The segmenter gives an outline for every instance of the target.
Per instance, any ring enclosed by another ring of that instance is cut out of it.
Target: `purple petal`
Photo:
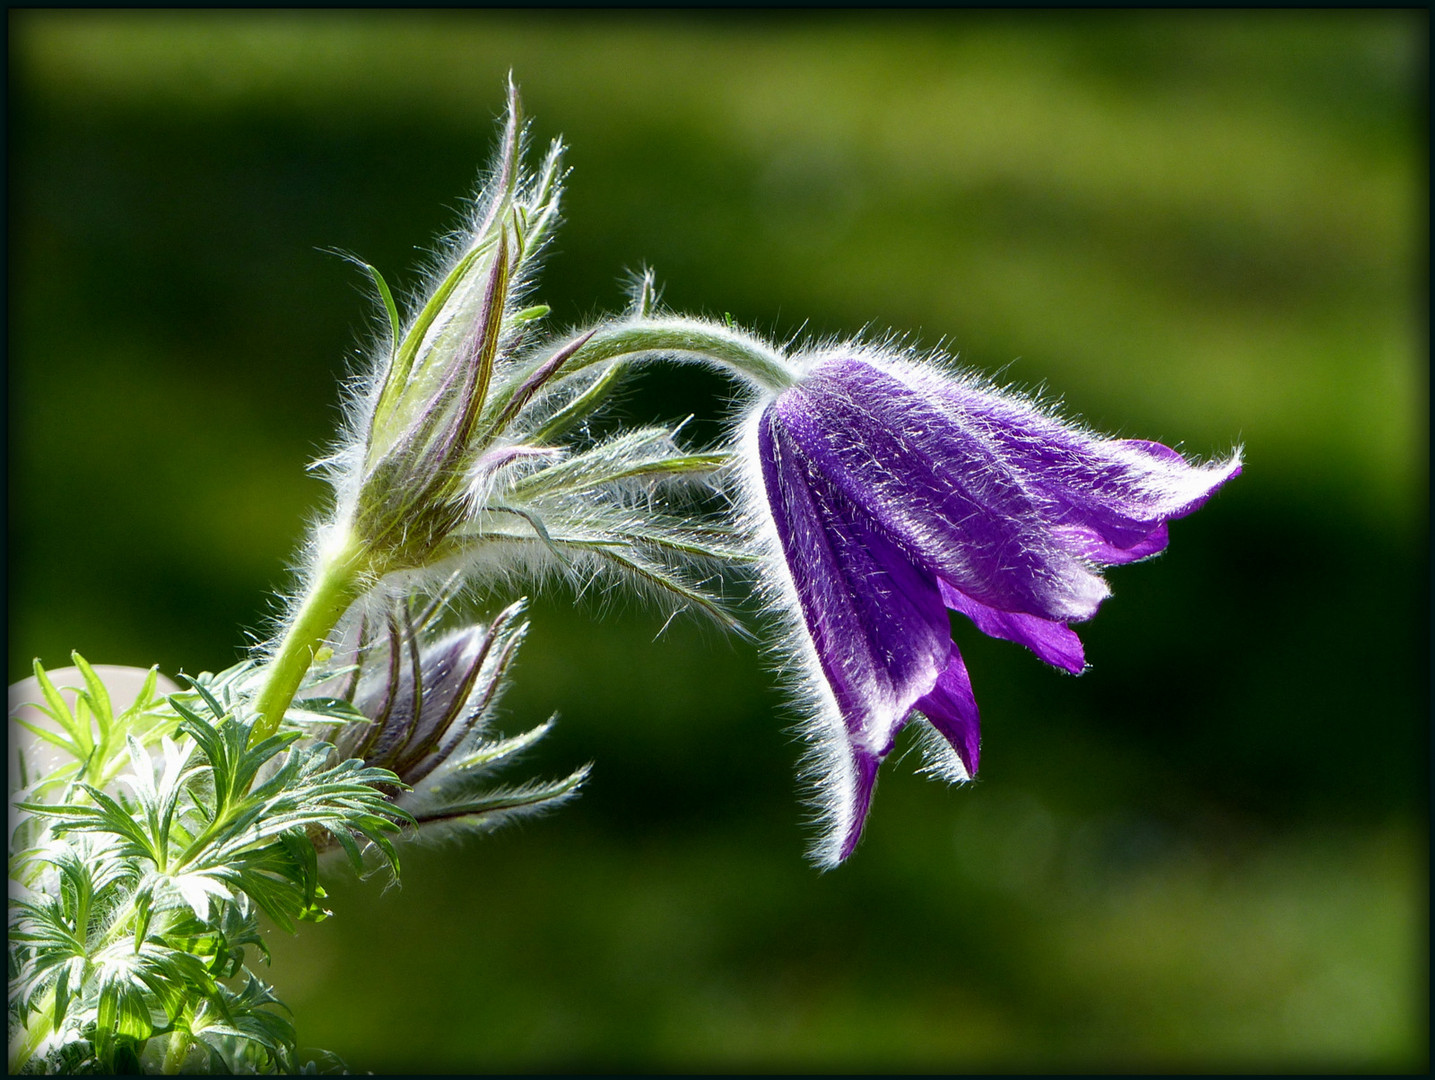
[[[862,361],[838,360],[819,365],[806,383],[782,395],[776,407],[784,427],[814,473],[820,473],[899,542],[923,568],[956,584],[964,593],[994,608],[1061,620],[1089,618],[1108,593],[1105,583],[1053,535],[1042,504],[1032,498],[1018,473],[1000,457],[997,444],[977,427],[966,427],[901,380]]]
[[[520,462],[538,460],[558,460],[562,458],[562,452],[556,448],[535,446],[520,443],[491,448],[483,453],[475,463],[472,470],[475,486],[479,486],[487,479],[503,469]]]
[[[420,645],[421,679],[415,716],[416,696],[410,652],[415,642],[409,637],[391,638],[384,660],[374,660],[369,676],[361,681],[353,702],[357,709],[375,720],[385,713],[381,730],[369,734],[363,755],[369,763],[389,768],[401,775],[460,717],[467,703],[490,643],[489,629],[477,624],[453,632],[441,639]],[[401,652],[398,678],[392,680],[389,658],[396,643]]]
[[[851,802],[846,829],[836,861],[843,861],[851,855],[860,840],[872,797],[877,772],[882,758],[863,750],[854,748],[853,753],[854,772],[850,797]]]
[[[964,661],[959,651],[954,647],[947,667],[941,674],[932,690],[917,701],[915,707],[949,743],[958,756],[969,777],[976,776],[979,763],[980,737],[979,712]]]
[[[929,690],[946,664],[951,647],[949,621],[935,579],[919,570],[904,551],[878,525],[795,453],[775,411],[769,411],[759,429],[759,450],[771,512],[819,663],[836,699],[851,739],[880,756],[887,752],[917,697]]]
[[[420,717],[409,740],[390,766],[407,780],[409,771],[468,709],[469,699],[492,641],[490,629],[480,624],[457,630],[422,648],[422,679]]]
[[[491,429],[496,432],[502,430],[507,421],[511,419],[543,385],[597,333],[596,328],[573,339],[535,369],[513,393],[508,403]]]
[[[1073,554],[1102,565],[1125,563],[1163,551],[1167,539],[1163,524],[1196,511],[1219,487],[1241,472],[1239,454],[1220,464],[1193,465],[1172,448],[1144,439],[1103,439],[1052,418],[1023,399],[955,381],[944,382],[942,398],[955,417],[985,429],[1025,486],[1049,503],[1052,523]]]
[[[1046,663],[1079,675],[1085,668],[1084,649],[1079,636],[1064,623],[1021,613],[999,611],[971,599],[945,582],[940,582],[941,596],[948,607],[968,617],[979,630],[987,636],[1015,642],[1028,648]]]
[[[758,452],[770,511],[818,664],[840,712],[844,746],[831,748],[841,761],[829,802],[836,826],[838,861],[847,857],[860,839],[879,764],[920,697],[931,690],[947,663],[951,648],[949,619],[934,578],[920,570],[890,536],[796,453],[775,409],[769,409],[758,424]]]
[[[1163,522],[1143,538],[1132,543],[1126,548],[1119,547],[1105,539],[1101,533],[1089,527],[1066,525],[1055,526],[1052,531],[1072,552],[1093,563],[1100,565],[1121,565],[1144,559],[1164,551],[1169,542],[1169,530]]]

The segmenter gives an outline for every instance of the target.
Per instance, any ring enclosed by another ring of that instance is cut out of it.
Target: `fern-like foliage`
[[[158,698],[152,677],[132,707],[117,713],[93,670],[76,656],[84,681],[73,709],[37,663],[46,724],[18,719],[14,722],[73,759],[34,779],[22,767],[11,850],[9,1064],[12,1072],[288,1072],[297,1068],[294,1028],[250,961],[266,955],[257,924],[261,913],[285,929],[326,918],[314,840],[333,836],[361,867],[365,850],[376,851],[392,871],[398,871],[392,839],[409,816],[386,797],[402,785],[391,771],[337,758],[332,747],[287,728],[250,746],[255,719],[232,683],[196,679],[190,691]]]

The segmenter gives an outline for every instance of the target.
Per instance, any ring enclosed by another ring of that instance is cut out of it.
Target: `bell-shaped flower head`
[[[879,765],[914,715],[941,735],[927,739],[931,771],[957,782],[976,775],[980,744],[978,711],[966,666],[951,637],[948,611],[960,612],[986,634],[1025,645],[1046,663],[1075,674],[1085,669],[1083,646],[1070,624],[1092,617],[1109,591],[1099,569],[1155,555],[1167,545],[1167,522],[1191,513],[1240,469],[1240,455],[1202,466],[1155,442],[1103,438],[1056,418],[1035,403],[976,378],[854,347],[796,360],[797,382],[759,397],[745,425],[746,488],[750,511],[766,544],[769,587],[792,621],[790,646],[810,708],[809,730],[817,749],[814,777],[826,829],[813,858],[831,866],[850,856],[861,835]]]

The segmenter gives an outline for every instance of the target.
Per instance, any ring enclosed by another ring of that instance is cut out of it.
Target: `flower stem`
[[[362,545],[351,542],[323,559],[303,601],[287,629],[267,668],[265,681],[255,699],[255,709],[260,718],[251,735],[251,745],[275,733],[313,661],[314,655],[352,602],[360,594],[365,576],[366,561]]]
[[[565,365],[565,370],[572,371],[600,362],[643,353],[667,354],[679,359],[694,359],[723,368],[764,389],[779,391],[794,384],[797,375],[782,355],[756,337],[735,329],[693,319],[674,317],[658,318],[638,317],[600,328],[572,356]]]
[[[165,1054],[162,1068],[165,1075],[178,1075],[183,1067],[191,1042],[191,1037],[189,1031],[177,1027],[170,1035]]]

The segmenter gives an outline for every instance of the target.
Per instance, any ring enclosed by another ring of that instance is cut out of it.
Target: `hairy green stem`
[[[178,1075],[182,1068],[192,1041],[188,1030],[181,1028],[177,1028],[170,1034],[162,1066],[164,1075]]]
[[[251,735],[251,745],[275,733],[312,663],[315,654],[349,606],[361,594],[367,566],[363,546],[352,541],[323,559],[303,600],[267,667],[265,681],[255,700],[255,708],[260,718]]]
[[[657,318],[639,317],[598,329],[586,343],[577,349],[564,368],[570,371],[617,358],[646,353],[666,354],[685,359],[693,359],[727,369],[744,380],[767,390],[779,391],[794,384],[796,377],[792,367],[781,354],[753,336],[737,330],[687,318]]]

